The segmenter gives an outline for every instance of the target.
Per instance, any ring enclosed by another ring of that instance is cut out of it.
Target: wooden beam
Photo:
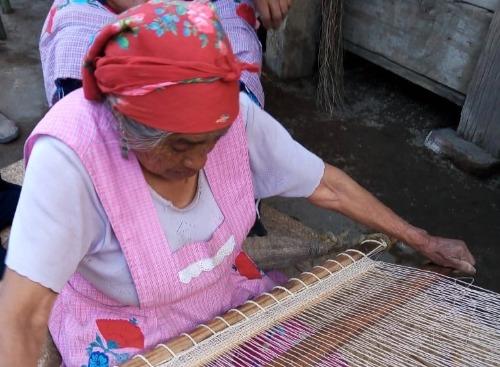
[[[349,41],[345,40],[344,43],[344,48],[349,51],[384,68],[420,86],[449,100],[458,105],[462,105],[465,100],[465,95],[443,84],[439,83],[432,79],[392,60],[380,54],[357,45]]]
[[[458,129],[458,134],[462,136],[467,140],[476,144],[495,157],[500,159],[500,46],[500,7],[495,14],[485,41],[485,45],[480,57],[470,85],[462,112],[460,123]]]
[[[500,0],[470,0],[466,1],[448,0],[421,0],[417,1],[401,0],[350,0],[345,2],[344,27],[344,38],[349,44],[348,49],[373,62],[397,72],[411,81],[440,94],[456,103],[462,103],[482,49],[493,15],[492,7],[497,6]],[[450,89],[457,93],[448,93]]]

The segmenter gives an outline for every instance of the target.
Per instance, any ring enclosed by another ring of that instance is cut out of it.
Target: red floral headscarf
[[[162,0],[151,0],[120,15],[118,21],[104,27],[95,39],[85,59],[83,70],[83,85],[86,98],[92,100],[101,100],[104,94],[114,95],[119,101],[114,107],[124,115],[153,128],[180,133],[200,133],[213,131],[229,126],[235,119],[239,111],[239,78],[242,70],[259,71],[257,66],[240,62],[236,59],[212,5],[206,3]]]

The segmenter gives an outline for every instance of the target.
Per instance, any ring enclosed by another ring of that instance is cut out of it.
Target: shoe
[[[3,144],[8,143],[18,138],[19,136],[19,128],[16,124],[1,113],[0,114],[0,144]]]

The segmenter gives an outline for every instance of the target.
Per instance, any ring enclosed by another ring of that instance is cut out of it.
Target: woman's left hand
[[[428,235],[424,230],[417,229],[420,239],[413,243],[413,247],[433,262],[434,264],[455,269],[461,272],[472,275],[476,273],[475,264],[475,260],[464,241],[455,239],[451,239]]]

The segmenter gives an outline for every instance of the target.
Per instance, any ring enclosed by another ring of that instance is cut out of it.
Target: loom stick
[[[319,281],[315,276],[321,279],[328,277],[346,267],[363,258],[367,254],[354,250],[349,250],[336,256],[335,261],[329,260],[321,267],[315,267],[311,271],[314,275],[304,273],[297,277],[300,281],[295,280],[291,280],[283,287],[293,294],[297,293],[304,289],[302,282],[309,286]],[[164,344],[167,348],[160,346],[143,355],[153,366],[165,363],[175,358],[169,351],[170,350],[176,355],[193,347],[193,343],[189,337],[185,336],[179,336]],[[234,311],[229,311],[221,317],[226,321],[215,319],[205,324],[207,326],[199,326],[189,333],[189,336],[199,343],[213,336],[212,330],[217,333],[221,332],[228,327],[225,322],[231,325],[234,325],[245,320],[245,317]],[[265,295],[258,296],[255,300],[260,306],[266,308],[272,306],[275,302],[274,298],[280,301],[290,296],[288,292],[281,288],[275,288],[270,293],[272,297]],[[380,240],[376,239],[369,239],[368,242],[372,244],[370,253],[376,253],[385,249],[390,241],[386,236],[380,234]],[[236,308],[248,318],[260,311],[260,308],[253,303],[246,303]],[[132,359],[121,366],[124,367],[143,367],[147,366],[141,359]],[[253,336],[249,334],[247,340]],[[381,242],[385,246],[380,246]]]

